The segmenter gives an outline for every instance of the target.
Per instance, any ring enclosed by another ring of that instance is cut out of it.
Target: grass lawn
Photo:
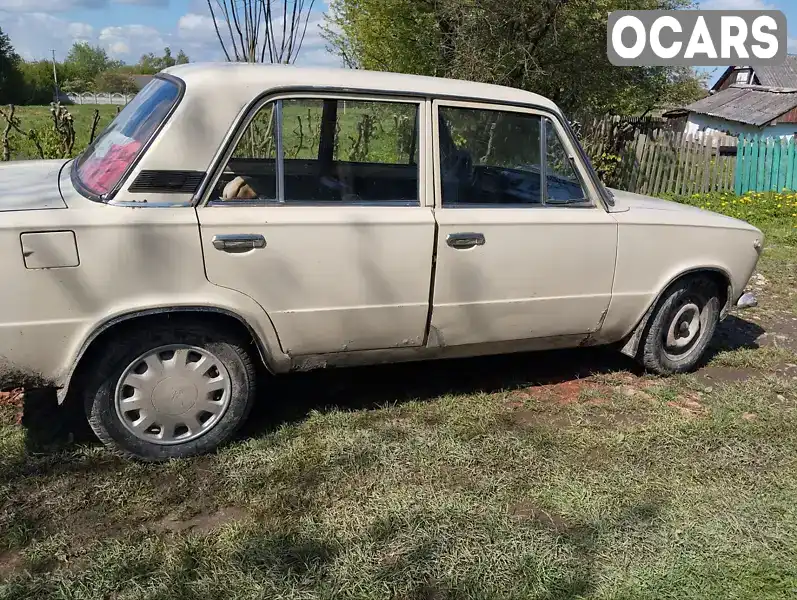
[[[100,112],[100,120],[97,130],[97,135],[110,123],[117,113],[117,107],[113,105],[71,105],[67,107],[74,119],[74,126],[76,135],[75,146],[75,153],[82,151],[89,144],[91,126],[95,109]],[[53,126],[49,106],[17,106],[15,116],[19,119],[21,130],[26,131],[31,129],[40,130]],[[11,133],[12,160],[39,158],[33,143],[18,133]],[[0,118],[0,126],[5,127],[5,120]],[[7,107],[2,107],[3,112],[7,112]]]
[[[709,365],[692,375],[665,378],[644,375],[622,356],[599,350],[531,354],[299,374],[273,379],[242,439],[211,456],[150,466],[119,460],[95,444],[76,445],[48,455],[29,455],[12,399],[0,407],[0,598],[226,599],[261,598],[531,599],[794,598],[797,594],[797,249],[789,218],[767,220],[767,244],[757,281],[761,307],[730,316],[717,336]]]

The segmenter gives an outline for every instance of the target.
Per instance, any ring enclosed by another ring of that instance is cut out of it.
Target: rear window
[[[165,119],[179,99],[180,89],[174,82],[154,77],[119,114],[114,120],[77,160],[74,167],[78,182],[91,194],[102,197],[114,189],[127,170],[140,154],[142,149]]]

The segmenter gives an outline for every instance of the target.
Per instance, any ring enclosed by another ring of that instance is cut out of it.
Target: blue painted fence
[[[797,189],[797,148],[793,137],[787,141],[780,138],[766,137],[755,135],[740,135],[737,150],[735,176],[735,194],[740,195],[750,191],[772,191],[793,190]]]

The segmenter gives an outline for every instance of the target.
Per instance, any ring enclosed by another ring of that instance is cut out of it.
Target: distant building
[[[132,78],[138,90],[140,90],[152,80],[154,76],[152,75],[131,75],[131,79]]]
[[[686,106],[669,110],[663,116],[669,120],[673,129],[689,134],[700,132],[729,134],[735,136],[742,134],[756,134],[771,137],[789,138],[797,135],[797,55],[789,55],[783,65],[769,67],[729,66],[712,88],[709,96]]]

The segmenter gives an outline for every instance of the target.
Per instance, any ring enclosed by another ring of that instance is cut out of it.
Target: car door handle
[[[485,238],[483,234],[479,233],[456,233],[452,234],[447,234],[446,243],[451,247],[457,249],[466,249],[485,244]]]
[[[218,250],[230,252],[241,252],[253,249],[266,247],[266,241],[263,235],[256,234],[231,234],[227,235],[215,235],[212,239],[213,246]]]

